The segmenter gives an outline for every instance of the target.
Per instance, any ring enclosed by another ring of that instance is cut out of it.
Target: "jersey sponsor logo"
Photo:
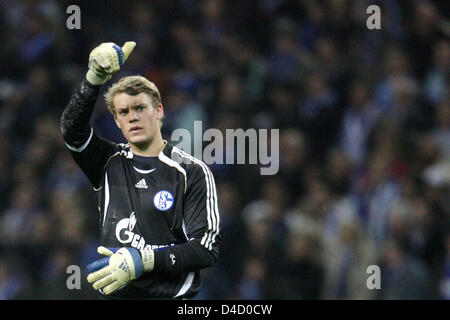
[[[127,244],[134,248],[138,250],[147,250],[151,249],[152,250],[169,247],[169,246],[173,246],[176,244],[155,245],[147,244],[143,236],[137,233],[133,232],[134,229],[137,222],[136,216],[133,210],[129,218],[125,218],[119,221],[116,226],[116,230],[115,234],[117,239],[120,243]]]
[[[137,188],[147,189],[148,187],[146,183],[145,179],[142,179],[136,183],[135,186]]]
[[[155,206],[158,210],[165,211],[169,210],[172,206],[174,202],[174,199],[171,193],[165,190],[157,192],[153,198],[153,202]]]
[[[134,228],[137,221],[136,216],[135,218],[135,213],[134,210],[130,216],[128,226],[128,227],[131,232]]]

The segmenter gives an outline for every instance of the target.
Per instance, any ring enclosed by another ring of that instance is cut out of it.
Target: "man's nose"
[[[138,115],[136,111],[131,110],[129,114],[129,122],[134,122],[139,120],[139,119]]]

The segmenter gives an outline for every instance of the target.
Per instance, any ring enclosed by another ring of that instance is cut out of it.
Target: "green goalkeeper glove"
[[[87,278],[88,282],[93,284],[93,288],[96,290],[102,289],[102,292],[107,295],[116,291],[126,286],[130,281],[138,278],[145,272],[149,272],[153,270],[154,264],[154,254],[152,250],[141,250],[140,253],[137,249],[129,247],[125,247],[118,249],[115,253],[111,250],[100,245],[96,251],[100,254],[108,257],[96,261],[87,266],[88,272],[90,272]]]
[[[136,45],[134,41],[130,41],[125,43],[123,47],[119,47],[114,43],[110,42],[101,44],[91,51],[89,58],[89,63],[88,65],[89,69],[86,75],[86,79],[93,85],[102,85],[112,77],[112,74],[118,71],[126,61]]]

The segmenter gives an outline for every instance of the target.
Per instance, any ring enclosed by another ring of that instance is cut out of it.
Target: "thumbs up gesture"
[[[127,42],[121,47],[111,42],[103,43],[101,44],[91,51],[89,58],[89,63],[88,65],[89,69],[86,75],[86,79],[93,85],[102,85],[111,78],[113,74],[119,70],[128,58],[136,45],[137,44],[132,41]]]

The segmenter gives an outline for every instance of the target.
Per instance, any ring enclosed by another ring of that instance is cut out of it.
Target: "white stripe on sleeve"
[[[206,202],[208,229],[203,236],[200,243],[209,250],[212,250],[212,246],[215,242],[215,239],[219,232],[219,226],[220,220],[218,208],[218,203],[217,198],[216,187],[213,176],[210,170],[205,163],[197,159],[177,148],[173,147],[172,151],[196,164],[200,165],[203,171],[205,176],[206,190],[207,193]]]
[[[69,144],[65,143],[66,147],[70,150],[76,152],[82,152],[89,144],[92,138],[93,134],[93,128],[91,127],[90,135],[89,136],[86,142],[81,146],[77,148],[77,147],[70,146]]]

